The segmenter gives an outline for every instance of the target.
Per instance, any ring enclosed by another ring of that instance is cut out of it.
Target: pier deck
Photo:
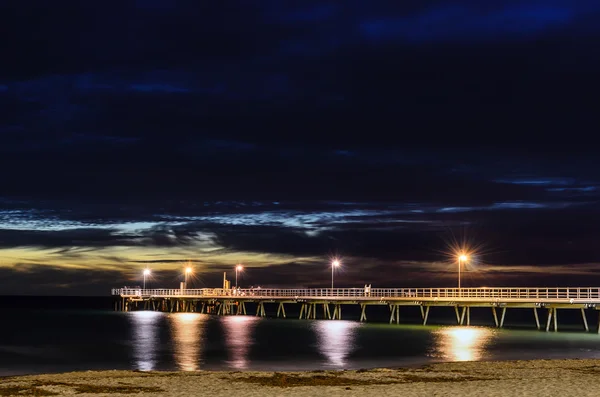
[[[215,289],[211,288],[195,289],[156,289],[122,288],[112,290],[112,295],[122,298],[116,303],[115,309],[125,311],[139,309],[151,310],[214,313],[219,315],[246,314],[246,303],[256,303],[256,316],[265,316],[264,303],[278,303],[277,317],[286,317],[284,304],[301,304],[299,319],[317,319],[317,307],[322,307],[322,319],[342,319],[342,305],[360,305],[361,309],[360,321],[366,321],[366,308],[371,305],[387,305],[390,310],[390,323],[400,323],[399,311],[401,306],[420,306],[424,326],[427,324],[430,307],[435,306],[454,307],[458,325],[470,325],[470,307],[491,307],[496,327],[503,327],[507,308],[532,308],[537,329],[541,328],[538,309],[545,309],[548,313],[545,330],[558,330],[558,309],[577,309],[581,311],[584,330],[589,331],[586,310],[600,310],[600,287],[560,288],[489,288],[374,288],[367,290],[360,288],[286,289]],[[600,335],[600,314],[598,324],[598,332]],[[333,314],[329,308],[333,304]],[[501,311],[499,316],[497,309]]]

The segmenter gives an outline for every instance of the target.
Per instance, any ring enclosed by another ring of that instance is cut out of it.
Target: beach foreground
[[[0,396],[61,396],[65,395],[90,396],[129,396],[133,395],[156,396],[193,396],[197,395],[216,396],[313,396],[317,395],[340,396],[363,396],[367,395],[388,396],[528,396],[555,395],[592,396],[598,393],[597,379],[600,374],[600,360],[549,360],[439,363],[418,368],[380,369],[349,371],[274,372],[220,372],[214,371],[180,372],[94,371],[46,375],[24,376],[0,378]]]

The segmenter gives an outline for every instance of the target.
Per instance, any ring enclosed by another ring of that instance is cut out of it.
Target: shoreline
[[[0,380],[8,378],[85,373],[126,372],[156,374],[168,373],[173,374],[178,373],[182,374],[189,373],[260,373],[266,374],[279,373],[288,373],[292,374],[305,373],[340,372],[360,372],[376,370],[395,370],[418,369],[434,365],[445,364],[505,362],[554,361],[575,361],[588,360],[592,361],[597,360],[600,362],[600,353],[598,359],[581,357],[577,355],[569,356],[561,355],[554,357],[545,357],[539,358],[527,357],[519,359],[512,355],[508,355],[504,357],[484,358],[475,360],[453,361],[441,359],[425,359],[411,360],[391,365],[375,365],[371,366],[367,365],[363,366],[357,364],[341,368],[328,368],[310,367],[294,369],[290,364],[278,370],[267,368],[259,368],[237,369],[225,366],[221,368],[201,368],[196,370],[160,369],[145,370],[126,368],[98,368],[50,371],[40,371],[25,373],[20,373],[4,374],[0,372]]]
[[[246,396],[274,396],[285,395],[305,397],[327,393],[326,395],[363,396],[367,393],[376,393],[383,396],[401,395],[409,397],[416,396],[450,395],[475,396],[505,396],[509,395],[530,396],[561,393],[566,395],[589,396],[597,395],[597,386],[595,382],[600,374],[600,359],[548,359],[526,360],[445,362],[416,366],[351,370],[273,371],[212,371],[202,370],[190,372],[116,370],[71,372],[51,374],[0,377],[0,396],[21,395],[38,395],[57,396],[78,394],[82,396],[98,394],[116,396],[136,395],[151,396],[188,396],[193,395],[230,396],[237,393]]]

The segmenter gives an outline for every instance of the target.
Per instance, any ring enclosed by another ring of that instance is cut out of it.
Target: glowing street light
[[[241,272],[243,270],[243,266],[241,265],[237,265],[235,269],[235,275],[236,279],[235,286],[237,289],[238,285],[238,272]]]
[[[334,270],[335,268],[340,266],[341,264],[341,262],[337,259],[336,259],[332,261],[331,266],[332,270],[331,283],[331,287],[333,290],[334,286]]]
[[[193,271],[191,267],[187,267],[185,270],[185,287],[187,290],[188,277],[192,272]]]
[[[468,256],[465,254],[463,253],[458,255],[458,292],[460,297],[461,295],[461,264],[467,262],[468,260]]]
[[[143,272],[143,288],[145,291],[146,287],[146,279],[151,273],[150,269],[146,268]]]

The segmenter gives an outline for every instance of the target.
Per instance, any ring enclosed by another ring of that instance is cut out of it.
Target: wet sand
[[[453,396],[594,396],[598,394],[597,382],[600,377],[600,360],[550,360],[442,363],[415,368],[381,369],[346,371],[274,372],[244,372],[222,371],[174,372],[94,371],[46,375],[21,376],[0,378],[0,396],[22,395],[47,396],[129,396],[133,395],[154,396],[250,396],[292,396],[305,397],[321,395],[336,396]]]

